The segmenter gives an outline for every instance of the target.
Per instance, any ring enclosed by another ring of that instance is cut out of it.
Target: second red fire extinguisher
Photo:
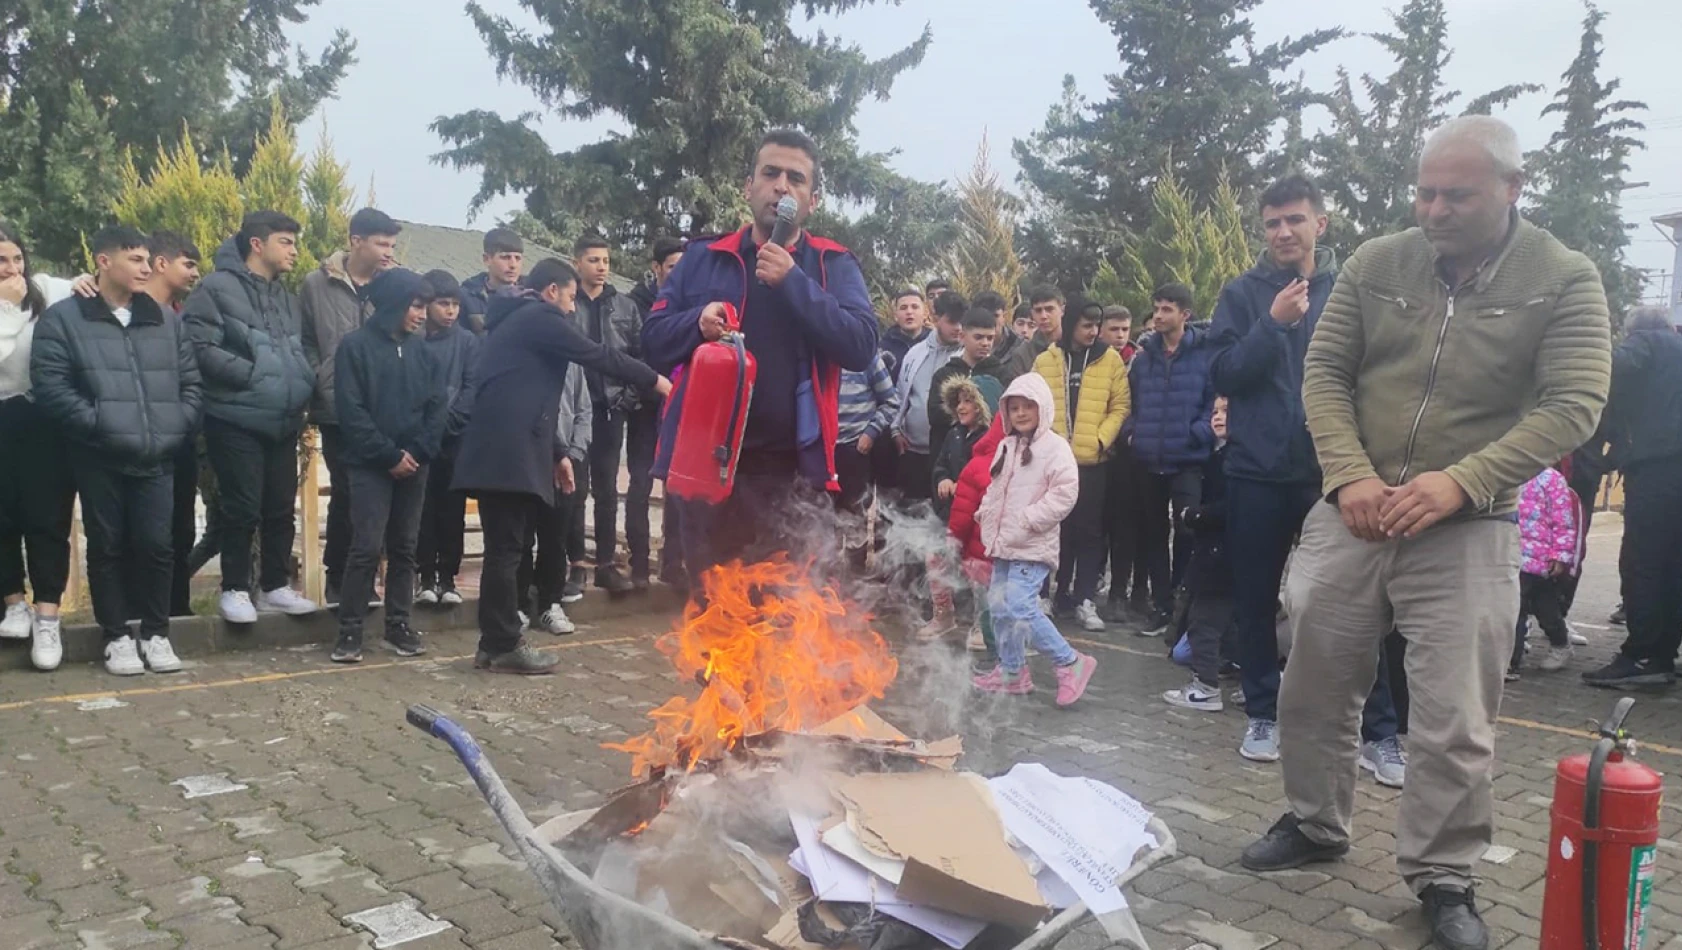
[[[697,346],[672,399],[679,412],[665,489],[672,497],[718,504],[731,495],[757,372],[755,357],[746,349],[736,308],[727,302],[723,305],[726,334],[719,340]]]
[[[1630,757],[1634,745],[1622,725],[1635,701],[1627,697],[1619,701],[1610,717],[1600,728],[1595,750],[1563,759],[1556,769],[1540,950],[1640,950],[1644,939],[1656,865],[1663,777]]]

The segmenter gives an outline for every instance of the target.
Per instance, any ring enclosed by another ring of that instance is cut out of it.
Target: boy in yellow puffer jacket
[[[1105,465],[1131,407],[1127,368],[1119,352],[1098,339],[1104,313],[1101,305],[1091,303],[1069,310],[1064,318],[1062,339],[1037,358],[1033,369],[1049,383],[1054,403],[1053,431],[1066,438],[1072,447],[1079,470],[1079,498],[1072,514],[1062,523],[1054,612],[1062,616],[1073,612],[1085,630],[1096,632],[1105,629],[1094,602],[1105,559],[1104,527],[1106,472]]]

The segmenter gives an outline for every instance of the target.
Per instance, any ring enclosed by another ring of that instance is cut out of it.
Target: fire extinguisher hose
[[[1586,776],[1584,810],[1582,821],[1584,832],[1582,863],[1582,922],[1585,950],[1599,950],[1598,933],[1598,901],[1599,863],[1598,834],[1605,766],[1613,752],[1627,745],[1628,738],[1623,729],[1623,724],[1634,704],[1634,698],[1624,697],[1617,702],[1611,715],[1600,727],[1598,740],[1592,752]]]
[[[736,350],[737,358],[736,362],[737,378],[736,391],[732,403],[731,416],[725,434],[725,442],[715,449],[715,458],[719,465],[720,484],[728,484],[730,480],[730,473],[732,450],[745,401],[744,396],[746,385],[747,357],[744,342],[740,334],[732,334],[732,342]]]

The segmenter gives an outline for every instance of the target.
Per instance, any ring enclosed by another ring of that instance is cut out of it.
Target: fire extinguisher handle
[[[725,323],[727,332],[740,332],[740,315],[736,305],[724,301],[721,305],[723,319]]]
[[[1615,705],[1611,714],[1600,726],[1598,730],[1599,736],[1616,740],[1622,740],[1627,738],[1624,729],[1624,723],[1633,707],[1635,701],[1633,697],[1622,697]]]

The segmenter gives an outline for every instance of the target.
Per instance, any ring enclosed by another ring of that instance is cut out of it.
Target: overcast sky
[[[1036,130],[1070,72],[1090,99],[1104,97],[1104,77],[1119,65],[1113,38],[1082,0],[908,0],[902,5],[864,8],[821,25],[878,56],[913,40],[926,22],[935,38],[923,65],[902,75],[887,102],[866,101],[856,119],[863,147],[876,150],[898,149],[897,170],[920,179],[952,180],[968,167],[984,130],[993,142],[993,158],[1006,181],[1015,181],[1009,143]],[[436,118],[478,107],[510,116],[539,106],[525,88],[499,81],[482,43],[457,0],[360,0],[322,5],[292,36],[309,50],[319,50],[335,28],[346,27],[358,41],[358,60],[339,92],[303,129],[304,145],[312,145],[324,122],[360,189],[374,176],[379,206],[398,217],[438,224],[483,226],[520,203],[517,197],[496,201],[474,221],[467,213],[479,176],[442,168],[429,161],[441,143],[426,127]],[[1631,253],[1636,266],[1669,271],[1673,249],[1647,221],[1656,214],[1682,210],[1682,97],[1676,96],[1677,0],[1601,0],[1607,12],[1604,70],[1623,79],[1622,95],[1648,103],[1647,151],[1633,155],[1630,181],[1650,183],[1627,194],[1625,217],[1636,224]],[[1553,85],[1576,53],[1583,8],[1579,0],[1451,0],[1449,84],[1472,95],[1513,81]],[[1385,11],[1402,0],[1345,0],[1337,4],[1309,4],[1296,0],[1265,0],[1254,18],[1261,43],[1332,24],[1332,11],[1350,31],[1384,30],[1390,24]],[[1359,36],[1341,41],[1301,63],[1310,86],[1326,88],[1340,63],[1354,72],[1387,73],[1390,64],[1374,42]],[[1543,94],[1523,98],[1503,115],[1515,125],[1527,150],[1543,143],[1553,127],[1537,115],[1547,99]],[[541,131],[558,150],[589,142],[615,126],[608,120],[578,124],[548,116]],[[530,23],[518,0],[482,0],[484,7]]]

